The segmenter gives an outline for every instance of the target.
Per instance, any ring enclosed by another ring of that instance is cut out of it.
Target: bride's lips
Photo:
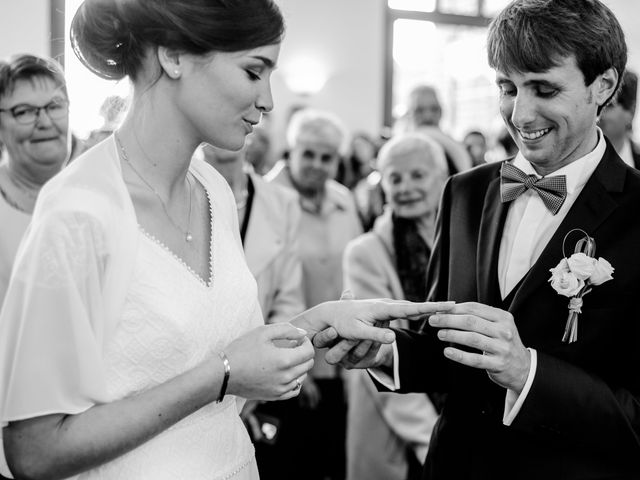
[[[242,119],[245,125],[246,130],[250,133],[253,131],[254,126],[258,124],[259,122],[259,120],[253,120],[244,118]]]
[[[247,133],[251,133],[253,130],[253,125],[252,123],[248,121],[243,119],[244,126]]]

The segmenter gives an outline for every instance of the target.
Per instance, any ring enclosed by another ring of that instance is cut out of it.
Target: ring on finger
[[[295,384],[294,390],[300,390],[302,385],[300,381],[300,379],[296,379],[295,381],[296,385]]]

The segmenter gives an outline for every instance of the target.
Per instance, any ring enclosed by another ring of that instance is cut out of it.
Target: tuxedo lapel
[[[498,280],[498,263],[500,243],[509,205],[501,202],[500,195],[500,178],[498,177],[490,182],[485,195],[477,249],[477,297],[479,302],[483,303],[492,304],[501,299]]]
[[[604,157],[589,180],[536,262],[531,268],[516,291],[509,309],[512,312],[516,311],[522,304],[537,288],[546,283],[550,277],[550,269],[556,266],[563,256],[562,244],[566,234],[573,229],[580,229],[592,236],[596,236],[598,228],[617,207],[617,203],[611,194],[613,192],[622,192],[626,171],[624,164],[614,152],[612,147],[608,144]],[[573,252],[572,247],[576,243],[567,244],[566,256],[570,256]]]

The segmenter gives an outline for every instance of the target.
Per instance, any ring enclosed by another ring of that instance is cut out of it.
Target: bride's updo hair
[[[140,71],[149,47],[160,46],[192,54],[206,54],[214,52],[230,52],[247,50],[280,42],[284,32],[284,21],[278,6],[271,0],[85,0],[76,13],[72,21],[70,33],[72,47],[76,55],[85,66],[101,78],[118,80],[128,76],[134,81]]]

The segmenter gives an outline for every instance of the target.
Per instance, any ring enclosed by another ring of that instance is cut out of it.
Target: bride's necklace
[[[118,136],[114,132],[114,137],[122,154],[123,160],[128,164],[131,169],[138,177],[155,195],[158,199],[166,216],[174,227],[184,235],[184,241],[189,242],[193,241],[193,236],[190,230],[192,206],[192,185],[189,176],[189,172],[187,172],[186,179],[189,189],[189,205],[187,223],[187,227],[185,231],[175,222],[169,213],[165,203],[158,192],[141,174],[133,165],[129,159],[125,149]]]

